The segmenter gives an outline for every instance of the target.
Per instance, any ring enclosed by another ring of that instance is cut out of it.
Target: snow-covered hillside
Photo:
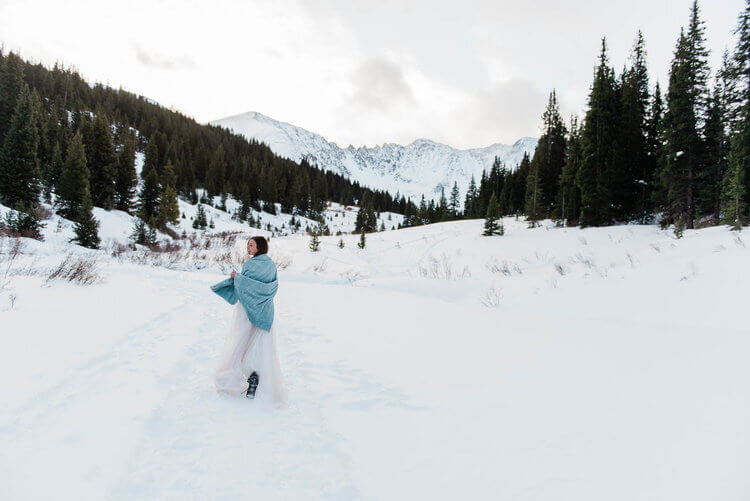
[[[0,236],[0,273],[4,273],[0,329],[0,499],[483,499],[520,500],[747,499],[750,462],[750,367],[745,285],[750,282],[748,237],[720,227],[687,231],[681,240],[653,225],[560,230],[547,223],[536,229],[506,217],[504,237],[480,237],[482,221],[459,221],[371,234],[363,251],[355,246],[359,236],[323,237],[319,252],[309,252],[307,236],[273,237],[270,254],[280,264],[277,315],[282,370],[291,396],[286,410],[259,409],[255,402],[216,395],[211,378],[228,326],[230,309],[207,288],[227,275],[228,268],[193,265],[243,251],[245,233],[234,239],[195,237],[201,255],[179,251],[180,266],[165,265],[165,260],[133,259],[114,246],[95,253],[69,244],[52,227],[45,242],[26,240],[13,260],[14,240]],[[96,257],[99,280],[88,287],[46,278],[68,252]],[[115,213],[98,214],[104,227],[116,226]]]
[[[423,193],[427,199],[438,197],[443,186],[448,196],[455,181],[463,194],[473,174],[478,184],[482,170],[489,170],[495,158],[499,157],[509,169],[516,167],[526,153],[532,154],[538,140],[531,138],[522,138],[512,145],[495,144],[484,148],[465,150],[458,150],[446,145],[423,139],[418,140],[406,146],[395,144],[385,144],[371,148],[349,146],[343,149],[319,135],[287,123],[277,121],[256,112],[249,112],[215,121],[211,124],[224,127],[244,136],[249,139],[253,138],[265,143],[278,155],[297,161],[305,159],[312,163],[355,180],[368,187],[386,190],[395,195],[398,191],[417,202]]]

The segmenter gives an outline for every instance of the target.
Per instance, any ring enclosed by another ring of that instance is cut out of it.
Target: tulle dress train
[[[255,400],[260,403],[267,403],[278,407],[286,404],[287,394],[282,378],[277,352],[276,333],[276,322],[274,321],[270,331],[263,330],[252,324],[240,302],[235,305],[229,332],[220,359],[214,380],[217,392],[230,395],[245,396],[248,386],[247,379],[252,372],[257,372],[259,379]]]

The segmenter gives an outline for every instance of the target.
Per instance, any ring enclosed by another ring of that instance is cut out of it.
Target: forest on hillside
[[[26,61],[16,54],[0,52],[0,202],[20,212],[12,221],[6,221],[6,227],[31,236],[38,236],[40,199],[55,202],[56,211],[76,222],[83,245],[95,246],[97,242],[91,208],[118,209],[137,215],[150,228],[163,230],[177,218],[177,197],[181,196],[195,204],[199,202],[198,189],[203,189],[200,201],[211,204],[214,196],[232,196],[242,203],[237,217],[245,220],[251,207],[274,214],[278,203],[283,212],[320,220],[326,201],[364,205],[370,213],[377,211],[405,212],[407,201],[403,196],[397,199],[387,192],[368,189],[344,177],[303,161],[299,163],[277,156],[264,144],[246,139],[219,127],[199,124],[191,118],[155,103],[143,96],[99,84],[90,85],[73,69],[56,65],[52,68]],[[140,190],[134,161],[136,151],[145,153]]]

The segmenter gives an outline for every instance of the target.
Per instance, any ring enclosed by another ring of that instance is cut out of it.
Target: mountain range
[[[405,146],[392,143],[371,147],[339,147],[336,143],[328,141],[322,136],[291,124],[275,120],[257,112],[248,112],[213,121],[212,125],[224,127],[248,139],[255,139],[268,145],[274,153],[298,162],[305,159],[310,163],[343,175],[373,189],[386,190],[394,195],[398,192],[417,201],[423,193],[427,199],[438,198],[443,187],[448,197],[453,184],[457,183],[462,195],[466,190],[473,175],[478,184],[483,169],[489,171],[496,156],[510,169],[514,169],[522,159],[525,153],[532,155],[537,143],[537,138],[523,137],[511,145],[495,144],[482,148],[462,150],[427,139],[419,139]]]

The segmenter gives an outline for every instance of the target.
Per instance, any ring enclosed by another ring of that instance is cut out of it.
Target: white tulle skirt
[[[272,404],[276,406],[282,406],[286,403],[287,395],[283,382],[278,359],[276,337],[276,324],[275,320],[270,331],[266,331],[257,327],[250,322],[242,305],[238,302],[234,307],[230,330],[225,343],[214,379],[217,392],[244,397],[248,387],[247,379],[252,372],[257,372],[259,379],[254,401]]]

